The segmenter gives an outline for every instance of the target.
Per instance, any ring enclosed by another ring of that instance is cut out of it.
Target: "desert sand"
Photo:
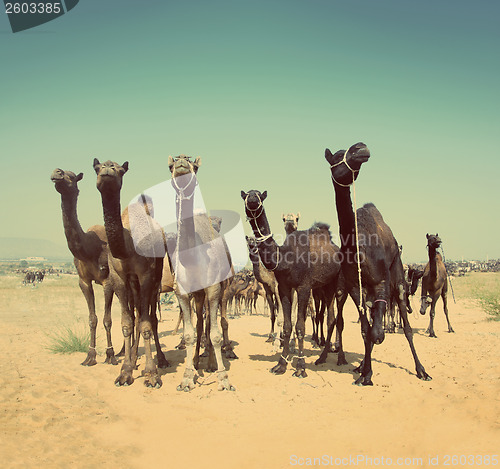
[[[486,465],[486,457],[499,454],[500,430],[500,322],[491,322],[477,304],[467,299],[449,300],[451,321],[456,333],[448,334],[442,306],[438,305],[435,324],[437,340],[425,336],[429,316],[420,317],[416,298],[412,300],[415,311],[410,317],[418,355],[433,380],[427,383],[416,378],[412,356],[402,331],[389,336],[373,351],[374,386],[363,388],[351,385],[357,375],[352,370],[362,359],[363,345],[352,300],[346,302],[344,344],[348,365],[336,366],[336,355],[330,355],[326,365],[313,365],[320,352],[310,341],[311,326],[308,318],[306,348],[308,378],[294,379],[292,365],[282,377],[268,373],[279,357],[266,341],[271,321],[263,314],[230,319],[230,335],[239,359],[229,362],[229,376],[236,392],[217,392],[216,375],[200,371],[198,387],[188,394],[175,390],[182,377],[185,352],[174,349],[181,336],[172,334],[177,318],[177,305],[164,311],[159,326],[162,348],[172,366],[161,371],[163,386],[159,389],[147,389],[141,377],[144,361],[141,357],[132,387],[118,388],[113,384],[121,366],[104,365],[105,334],[102,324],[102,289],[95,287],[98,316],[98,365],[91,367],[79,366],[87,354],[58,355],[47,351],[48,335],[62,326],[87,328],[88,312],[75,276],[57,278],[49,278],[36,288],[20,286],[20,278],[0,278],[0,417],[0,467],[5,468],[93,468],[200,467],[265,468],[309,467],[380,466],[427,467],[464,466],[464,462]],[[113,306],[113,341],[117,352],[122,344],[119,308],[116,299]]]

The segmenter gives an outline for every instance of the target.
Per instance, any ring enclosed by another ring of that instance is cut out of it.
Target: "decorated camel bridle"
[[[256,194],[259,200],[258,205],[256,209],[250,209],[248,205],[248,200],[249,194],[247,194],[244,201],[247,214],[247,220],[252,226],[252,220],[256,230],[260,236],[255,238],[256,243],[260,244],[267,240],[273,236],[272,231],[267,235],[262,234],[262,233],[257,222],[257,220],[262,214],[264,210],[262,200],[258,194]],[[279,264],[279,248],[277,245],[276,251],[277,250],[276,264],[273,268],[267,269],[272,271],[276,270]]]

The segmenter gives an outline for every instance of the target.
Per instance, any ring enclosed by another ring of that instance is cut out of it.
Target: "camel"
[[[425,267],[422,279],[421,302],[420,314],[425,315],[427,307],[430,303],[430,321],[429,326],[426,332],[429,333],[429,337],[436,337],[434,330],[434,325],[435,309],[438,298],[441,296],[443,303],[444,312],[448,325],[448,332],[453,333],[454,331],[449,320],[447,304],[447,291],[448,287],[446,267],[443,262],[442,257],[437,251],[442,242],[437,233],[434,235],[426,234],[427,242],[429,261]]]
[[[265,268],[261,261],[260,262],[258,247],[255,238],[246,236],[247,243],[249,251],[249,258],[252,263],[254,275],[257,281],[261,283],[265,291],[266,299],[270,309],[271,329],[266,342],[273,342],[276,337],[274,330],[276,318],[278,318],[278,328],[282,330],[283,324],[283,316],[281,303],[278,290],[278,283],[273,272]]]
[[[263,264],[268,269],[274,272],[278,285],[279,294],[283,309],[284,319],[283,342],[283,353],[276,366],[270,370],[275,374],[282,374],[286,372],[292,326],[291,318],[292,298],[292,290],[296,288],[298,295],[298,315],[296,329],[296,334],[298,341],[298,351],[296,370],[292,376],[303,378],[307,376],[305,368],[304,349],[305,325],[306,312],[312,288],[323,288],[327,304],[330,304],[335,292],[341,265],[339,257],[340,251],[332,242],[328,224],[316,223],[308,230],[296,231],[287,236],[283,245],[279,246],[275,241],[270,230],[263,203],[267,196],[267,191],[250,190],[249,192],[241,191],[241,196],[244,201],[246,214],[252,228],[258,247],[258,251]]]
[[[176,280],[176,294],[183,313],[184,327],[184,337],[187,352],[185,369],[183,378],[177,389],[181,391],[191,391],[195,386],[195,365],[198,359],[194,354],[199,345],[203,331],[203,308],[206,298],[208,303],[208,318],[210,330],[209,356],[214,353],[218,376],[218,390],[235,390],[228,380],[228,374],[223,364],[222,353],[223,334],[227,337],[227,318],[221,318],[223,333],[221,334],[217,320],[217,311],[222,300],[225,286],[228,282],[228,278],[234,274],[227,247],[205,213],[194,215],[194,200],[197,183],[196,175],[202,160],[199,156],[194,160],[186,155],[169,157],[168,164],[172,177],[171,181],[176,193],[177,233],[177,240],[175,252],[171,254]],[[198,319],[196,335],[191,320],[190,292],[194,297],[196,314]]]
[[[298,228],[298,224],[300,217],[300,212],[296,213],[298,214],[290,213],[286,214],[288,215],[282,214],[282,219],[284,223],[284,226],[286,234],[288,235],[297,230]]]
[[[77,203],[79,192],[78,183],[83,177],[83,173],[77,174],[57,168],[52,172],[51,179],[57,192],[61,195],[61,206],[64,230],[69,249],[74,257],[74,262],[79,278],[79,286],[86,300],[89,312],[90,343],[87,356],[81,364],[85,366],[92,366],[96,364],[96,332],[98,320],[95,310],[95,300],[92,282],[103,286],[105,304],[103,321],[106,332],[107,343],[105,364],[117,365],[111,338],[111,328],[112,324],[111,309],[113,294],[113,283],[109,275],[107,237],[103,225],[94,225],[84,232],[78,219],[77,212]]]
[[[128,170],[128,161],[121,165],[111,161],[101,163],[95,158],[93,164],[97,177],[97,188],[101,194],[105,228],[109,246],[108,264],[111,273],[121,280],[115,286],[115,292],[121,304],[122,314],[121,322],[125,343],[124,359],[120,374],[115,381],[116,386],[130,385],[134,382],[133,371],[136,367],[138,340],[132,345],[132,337],[134,329],[134,306],[137,310],[139,324],[137,334],[142,335],[145,350],[146,362],[144,373],[144,384],[148,387],[159,388],[162,384],[156,364],[153,360],[150,339],[152,335],[156,341],[158,367],[167,367],[168,363],[160,347],[157,331],[157,315],[152,313],[154,304],[156,309],[157,294],[159,290],[166,246],[165,238],[161,229],[153,223],[153,219],[149,213],[152,208],[142,195],[142,203],[138,202],[124,211],[123,220],[121,215],[120,194],[124,175]],[[143,224],[148,230],[148,235],[141,240],[141,244],[135,245],[132,235],[131,218],[138,220],[136,224]],[[148,253],[148,255],[139,255],[137,251]],[[155,228],[151,234],[151,227]]]
[[[366,204],[354,213],[351,200],[350,187],[358,176],[361,165],[369,159],[370,152],[364,143],[356,143],[346,151],[342,150],[332,154],[329,149],[325,149],[325,157],[330,165],[332,182],[334,187],[337,214],[340,228],[342,260],[342,270],[347,290],[357,306],[361,322],[361,331],[365,347],[364,359],[356,371],[362,374],[354,383],[361,386],[372,385],[372,373],[371,357],[373,345],[383,343],[384,333],[382,322],[391,294],[391,289],[399,291],[397,301],[403,321],[405,335],[410,347],[415,363],[417,377],[423,380],[431,379],[420,362],[413,343],[413,333],[408,320],[405,292],[405,278],[398,245],[389,227],[384,221],[381,214],[373,204]],[[370,304],[371,324],[368,318],[366,308]],[[363,295],[360,291],[361,287],[366,290],[366,297],[363,305]],[[358,275],[362,278],[360,286]],[[358,271],[358,259],[360,268]]]

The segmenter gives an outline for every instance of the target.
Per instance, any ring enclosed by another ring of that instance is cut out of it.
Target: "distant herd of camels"
[[[143,377],[146,386],[157,388],[163,385],[157,368],[169,366],[158,340],[157,304],[160,292],[175,291],[183,320],[186,354],[185,371],[177,390],[190,391],[195,387],[201,341],[205,338],[205,354],[208,358],[208,370],[218,372],[218,390],[233,390],[221,356],[236,358],[228,336],[227,304],[243,281],[241,273],[192,292],[181,289],[175,277],[188,276],[196,269],[215,272],[223,268],[219,253],[211,251],[210,242],[220,237],[220,222],[194,210],[195,176],[202,160],[182,155],[169,158],[168,163],[176,193],[177,231],[174,235],[164,233],[154,219],[154,207],[147,197],[137,201],[163,244],[173,243],[178,258],[148,257],[137,252],[131,233],[129,207],[121,211],[120,196],[124,175],[128,169],[128,161],[121,165],[111,161],[93,163],[102,200],[104,224],[92,226],[85,232],[79,223],[77,214],[78,184],[84,174],[57,169],[50,176],[61,196],[64,231],[79,277],[79,284],[87,302],[89,311],[90,343],[88,354],[82,365],[96,365],[96,330],[98,319],[95,310],[93,282],[103,286],[105,304],[103,321],[107,336],[106,363],[118,365],[111,339],[111,305],[114,294],[118,297],[122,312],[121,323],[124,340],[122,369],[115,381],[116,386],[131,385],[138,356],[139,337],[143,338],[146,361]],[[370,158],[370,152],[364,143],[356,143],[348,149],[332,153],[326,148],[325,157],[330,167],[340,231],[340,248],[332,242],[328,224],[316,223],[308,230],[298,230],[296,220],[284,218],[287,235],[282,246],[277,244],[270,229],[264,206],[267,193],[254,190],[241,193],[247,218],[254,234],[247,242],[255,279],[262,284],[271,314],[271,339],[277,317],[282,352],[271,372],[278,375],[286,372],[288,363],[297,358],[293,377],[307,377],[304,354],[305,322],[311,294],[316,306],[317,316],[323,318],[325,308],[328,312],[328,331],[323,351],[316,364],[325,362],[329,352],[338,352],[338,365],[347,364],[342,344],[343,306],[349,295],[358,309],[365,350],[362,362],[355,370],[360,375],[355,384],[364,386],[372,385],[372,345],[383,343],[385,331],[394,332],[394,308],[397,304],[404,332],[414,359],[417,378],[431,380],[417,356],[408,319],[410,286],[406,278],[398,243],[376,207],[370,203],[353,210],[351,188],[358,176],[362,164]],[[420,275],[422,279],[421,315],[430,304],[429,336],[435,337],[433,323],[437,299],[442,298],[449,332],[453,332],[447,311],[447,273],[441,256],[437,251],[441,241],[437,235],[427,235],[429,261],[422,273],[412,272],[413,294]],[[208,246],[200,259],[183,259],[179,254],[201,244]],[[295,330],[298,349],[291,353],[293,303],[297,304]],[[153,357],[151,338],[156,342],[156,363]],[[333,349],[330,341],[336,325],[336,341]],[[220,310],[222,332],[216,319]],[[232,260],[226,245],[227,262]]]

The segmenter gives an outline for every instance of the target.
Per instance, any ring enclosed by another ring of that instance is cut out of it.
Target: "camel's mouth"
[[[51,176],[51,180],[54,184],[55,183],[61,182],[64,178],[63,176],[59,175],[53,175]]]

